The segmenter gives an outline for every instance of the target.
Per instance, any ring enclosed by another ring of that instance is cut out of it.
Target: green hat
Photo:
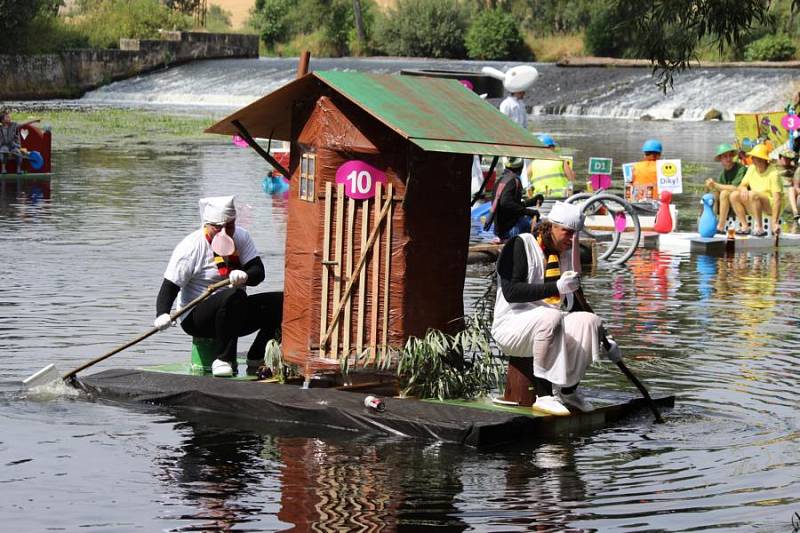
[[[730,144],[726,143],[718,145],[714,159],[718,161],[723,154],[731,152],[737,152],[736,148]]]

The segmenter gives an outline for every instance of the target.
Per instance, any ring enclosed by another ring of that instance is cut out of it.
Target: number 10
[[[350,184],[350,194],[367,194],[372,190],[373,184],[373,180],[371,175],[368,171],[364,170],[359,171],[353,170],[346,177],[346,178]]]

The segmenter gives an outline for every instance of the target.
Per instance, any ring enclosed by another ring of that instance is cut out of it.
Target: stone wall
[[[67,98],[76,98],[88,91],[108,83],[155,69],[199,59],[228,58],[258,58],[258,37],[254,35],[232,34],[216,34],[196,32],[162,32],[161,40],[121,39],[119,49],[89,50],[67,50],[61,53],[32,56],[12,55],[0,55],[0,100],[21,100]]]

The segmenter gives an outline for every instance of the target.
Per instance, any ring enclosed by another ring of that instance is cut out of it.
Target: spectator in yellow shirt
[[[754,227],[753,236],[765,236],[766,232],[763,227],[762,218],[764,212],[770,213],[773,233],[779,231],[779,217],[782,206],[783,187],[778,169],[775,165],[770,164],[769,149],[765,144],[758,144],[748,154],[752,159],[753,164],[748,169],[737,190],[731,194],[731,202],[740,225],[740,230],[737,234],[745,234],[750,232],[746,219],[747,212],[752,216]]]

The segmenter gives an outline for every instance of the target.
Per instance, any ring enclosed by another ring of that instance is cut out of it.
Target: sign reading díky
[[[674,194],[682,194],[682,181],[681,160],[674,159],[672,160],[657,160],[656,170],[657,178],[657,189],[659,193],[666,190]]]
[[[588,173],[591,175],[596,174],[607,175],[611,175],[613,166],[613,159],[609,158],[601,158],[591,157],[589,160],[589,166]]]
[[[387,182],[387,178],[384,172],[363,161],[353,160],[343,164],[336,170],[335,181],[337,185],[341,184],[344,185],[345,194],[347,197],[360,200],[374,197],[376,189],[376,183],[379,182],[385,185]]]

